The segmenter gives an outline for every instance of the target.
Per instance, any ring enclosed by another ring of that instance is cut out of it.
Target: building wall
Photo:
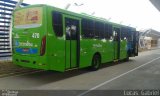
[[[12,17],[12,13],[17,3],[17,0],[16,1],[14,0],[0,0],[0,57],[6,57],[11,56],[11,50],[12,52],[11,44],[12,40],[11,42],[11,31],[12,33],[11,26],[12,26],[11,23],[12,25],[11,21]],[[29,4],[22,3],[21,6],[24,7],[22,6],[26,6]]]
[[[157,47],[158,40],[151,40],[151,47]]]
[[[160,39],[158,39],[157,46],[158,47],[160,48]]]

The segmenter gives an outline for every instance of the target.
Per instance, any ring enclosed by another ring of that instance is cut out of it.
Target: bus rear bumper
[[[48,64],[47,66],[45,56],[41,57],[42,56],[31,56],[19,55],[15,55],[14,53],[13,58],[14,59],[12,59],[14,64],[24,67],[33,68],[37,69],[41,69],[48,70]]]

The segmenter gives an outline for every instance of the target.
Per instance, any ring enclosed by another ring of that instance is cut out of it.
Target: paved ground
[[[77,93],[77,94],[84,95],[93,95],[91,90],[117,90],[138,89],[160,89],[160,49],[156,49],[158,50],[154,50],[145,52],[141,52],[138,57],[131,58],[129,62],[125,62],[118,64],[111,64],[103,66],[100,70],[96,71],[92,71],[92,72],[85,69],[79,70],[70,71],[65,73],[61,73],[48,71],[27,74],[23,75],[23,74],[15,76],[0,78],[0,89],[15,89],[13,90],[21,89],[32,90],[36,89],[37,90],[84,90]]]

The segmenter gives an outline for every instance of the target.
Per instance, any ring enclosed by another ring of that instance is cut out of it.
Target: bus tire
[[[101,64],[101,59],[99,55],[97,54],[95,54],[92,60],[91,70],[95,71],[98,70]]]

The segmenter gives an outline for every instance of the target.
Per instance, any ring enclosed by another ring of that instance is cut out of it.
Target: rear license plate
[[[23,52],[29,52],[29,48],[23,48]]]

